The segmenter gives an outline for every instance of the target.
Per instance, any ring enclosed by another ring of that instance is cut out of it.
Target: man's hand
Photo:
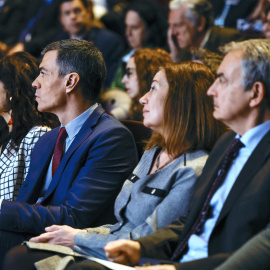
[[[128,265],[134,265],[138,263],[140,258],[141,247],[139,243],[135,241],[127,240],[115,240],[117,241],[110,242],[106,245],[104,249],[107,257],[109,260],[118,263]]]
[[[176,270],[175,266],[173,265],[153,265],[153,266],[137,267],[134,268],[137,270]]]
[[[173,62],[177,62],[179,59],[179,49],[174,39],[172,31],[172,27],[170,25],[167,32],[167,40],[170,51],[170,55],[173,61]]]
[[[40,234],[42,235],[30,239],[30,242],[41,243],[46,243],[58,245],[61,245],[69,247],[73,247],[74,245],[74,239],[75,235],[79,232],[88,232],[85,230],[75,229],[71,227],[65,225],[61,226],[57,225],[52,225],[52,226],[45,228],[46,232],[47,233]]]

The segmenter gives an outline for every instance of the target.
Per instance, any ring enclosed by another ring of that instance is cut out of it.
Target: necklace
[[[158,155],[156,161],[155,166],[156,164],[156,168],[155,172],[158,172],[159,171],[171,163],[176,159],[182,155],[182,153],[180,153],[174,157],[169,160],[164,164],[160,167],[159,168],[160,162],[160,158],[162,151],[163,150],[161,150]]]

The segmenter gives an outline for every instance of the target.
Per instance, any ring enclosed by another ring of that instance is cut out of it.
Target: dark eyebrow
[[[221,77],[225,77],[224,74],[225,73],[219,73],[216,75],[216,79]]]
[[[40,66],[39,71],[48,71],[46,68],[42,67],[41,68]]]

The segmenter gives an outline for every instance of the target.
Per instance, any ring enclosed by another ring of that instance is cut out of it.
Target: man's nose
[[[208,97],[209,96],[213,96],[215,92],[215,81],[210,87],[207,92]]]
[[[37,89],[38,87],[39,89],[40,84],[38,82],[37,78],[33,81],[32,86],[32,87]]]

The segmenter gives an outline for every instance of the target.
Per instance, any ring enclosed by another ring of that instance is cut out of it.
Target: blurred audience
[[[125,66],[130,58],[136,50],[144,48],[164,48],[166,45],[166,31],[167,27],[166,16],[163,12],[162,8],[159,3],[158,3],[153,0],[134,0],[129,2],[125,7],[123,11],[123,15],[125,23],[125,34],[129,49],[128,48],[128,53],[124,55],[119,63],[118,68],[111,86],[114,87],[125,88],[121,81],[124,74]]]
[[[14,45],[17,40],[18,40],[20,31],[22,29],[22,25],[24,21],[24,18],[26,7],[25,3],[27,3],[27,1],[19,0],[0,0],[0,51],[6,51],[8,48],[8,46]]]
[[[144,154],[140,162],[124,185],[115,203],[115,212],[118,222],[114,225],[106,225],[101,227],[83,230],[74,229],[67,226],[52,226],[46,229],[47,233],[33,239],[27,244],[30,248],[36,245],[31,242],[58,244],[71,247],[79,253],[101,257],[105,257],[103,246],[110,241],[123,238],[128,239],[135,239],[149,234],[164,226],[182,214],[186,215],[188,206],[193,193],[193,188],[197,178],[201,173],[207,158],[207,150],[211,149],[216,140],[224,130],[224,126],[212,117],[213,104],[210,98],[206,95],[206,91],[214,81],[214,76],[208,68],[201,64],[190,62],[178,64],[166,64],[157,71],[152,82],[151,89],[140,100],[144,107],[144,125],[152,129],[153,134],[148,143]],[[11,265],[7,264],[4,269],[32,269],[33,263],[45,257],[50,257],[42,263],[49,264],[53,262],[55,267],[60,264],[63,258],[49,258],[56,253],[47,251],[54,247],[39,245],[45,250],[31,250],[26,247],[22,246],[11,252],[10,261]],[[64,258],[68,263],[72,257]],[[61,246],[56,248],[61,254]]]
[[[217,25],[223,27],[233,28],[237,28],[237,20],[240,19],[248,19],[248,18],[252,13],[257,6],[259,2],[259,0],[209,0],[211,3],[213,7],[213,14],[215,21],[214,20],[215,25]]]
[[[7,200],[15,200],[29,170],[31,153],[38,139],[49,130],[59,125],[58,119],[53,114],[42,113],[37,110],[37,105],[35,99],[35,91],[32,86],[32,82],[39,73],[38,65],[38,61],[28,53],[24,52],[20,52],[11,56],[7,56],[0,60],[0,142],[0,198]]]
[[[97,46],[102,53],[107,69],[107,76],[105,82],[104,87],[108,87],[111,83],[113,77],[117,68],[118,62],[124,50],[124,46],[123,42],[120,37],[116,34],[108,30],[97,27],[94,24],[92,10],[92,5],[90,1],[86,0],[59,0],[59,4],[60,22],[64,30],[54,39],[57,40],[61,40],[70,38],[73,39],[83,39],[94,42],[95,46]]]
[[[25,16],[24,28],[20,31],[19,37],[14,46],[7,50],[9,54],[19,51],[26,51],[30,53],[35,57],[39,57],[42,49],[44,47],[50,42],[51,42],[59,30],[58,15],[58,0],[27,0],[27,7],[23,16]]]
[[[219,53],[218,47],[232,41],[244,39],[240,32],[234,29],[222,28],[213,24],[212,9],[211,3],[207,0],[195,0],[191,1],[187,0],[172,0],[170,3],[168,38],[168,43],[170,50],[171,57],[175,62],[180,60],[185,59],[185,50],[191,47],[203,47],[211,51]]]
[[[127,92],[132,100],[130,108],[129,115],[128,119],[139,121],[142,121],[143,117],[142,107],[143,107],[139,100],[141,96],[148,92],[151,86],[152,80],[157,69],[162,66],[166,63],[171,63],[172,61],[169,54],[165,51],[161,49],[150,49],[146,48],[135,51],[135,52],[128,61],[125,74],[122,79],[122,83],[124,83]]]

